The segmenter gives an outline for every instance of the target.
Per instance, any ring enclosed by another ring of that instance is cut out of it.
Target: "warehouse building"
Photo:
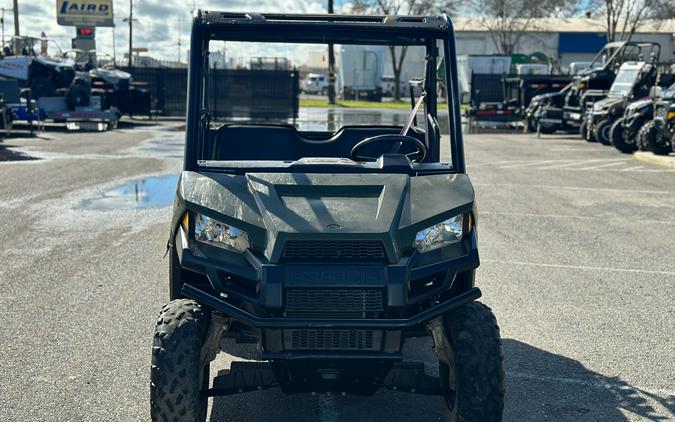
[[[591,60],[607,41],[603,21],[595,19],[581,18],[549,19],[538,20],[535,26],[526,32],[515,47],[514,52],[528,55],[533,53],[540,52],[559,62],[561,66],[566,67],[573,62],[581,62]],[[458,54],[463,55],[487,55],[499,53],[486,26],[477,19],[465,18],[453,18],[455,26]],[[669,20],[658,25],[648,24],[643,27],[633,36],[632,40],[658,42],[661,46],[661,53],[660,62],[673,62],[675,47],[675,20]]]

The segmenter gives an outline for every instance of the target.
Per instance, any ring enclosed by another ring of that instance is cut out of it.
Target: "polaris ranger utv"
[[[581,128],[580,133],[589,141],[597,141],[605,145],[611,145],[612,126],[622,117],[629,102],[649,96],[650,92],[656,83],[657,75],[657,68],[654,63],[640,62],[626,62],[621,67],[607,97],[594,103],[586,112],[583,120],[586,126]],[[613,133],[617,134],[618,128]]]
[[[655,154],[660,155],[667,155],[675,151],[675,84],[672,84],[667,90],[663,91],[660,97],[654,104],[654,115],[653,120],[646,123],[638,133],[636,141],[640,150],[647,151],[651,151]]]
[[[193,20],[188,81],[188,103],[184,171],[179,179],[168,246],[170,259],[170,302],[163,307],[155,327],[151,375],[151,413],[153,420],[205,421],[208,397],[280,387],[283,392],[370,395],[383,388],[439,397],[445,421],[501,421],[505,379],[499,330],[491,310],[475,300],[482,294],[475,284],[475,270],[479,264],[474,190],[465,170],[453,25],[447,17],[246,14],[199,11]],[[317,130],[320,111],[303,130],[302,122],[265,120],[241,110],[223,112],[225,99],[211,87],[209,52],[226,50],[244,56],[265,47],[298,58],[307,50],[325,49],[327,43],[396,46],[423,49],[425,58],[422,90],[404,123],[382,124],[369,115],[352,125],[346,114],[333,120],[335,111],[326,110],[323,130]],[[425,372],[424,362],[404,360],[401,347],[410,337],[429,336],[438,362],[438,375]],[[256,343],[257,361],[235,361],[211,380],[210,363],[220,351],[235,353],[231,343]],[[441,57],[448,64],[442,73],[449,101],[438,101],[436,64]]]
[[[593,60],[589,68],[574,78],[562,97],[562,93],[545,94],[541,97],[534,97],[532,101],[536,107],[530,107],[526,116],[535,121],[532,125],[539,128],[542,133],[553,133],[558,130],[575,130],[581,128],[586,109],[595,102],[607,96],[607,91],[612,85],[620,66],[626,61],[657,61],[660,53],[660,45],[656,43],[642,42],[626,42],[620,41],[606,44]]]

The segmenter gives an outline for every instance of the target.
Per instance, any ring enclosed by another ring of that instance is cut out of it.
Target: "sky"
[[[152,56],[169,60],[177,60],[179,34],[181,41],[181,60],[185,61],[186,54],[189,43],[191,14],[193,8],[228,11],[307,13],[326,13],[326,0],[223,0],[219,1],[163,0],[134,0],[134,12],[133,43],[134,47],[146,47]],[[58,26],[56,19],[56,0],[19,0],[19,19],[21,34],[38,37],[43,30],[49,39],[63,50],[70,49],[71,39],[75,37],[75,27]],[[122,21],[129,15],[129,0],[113,0],[113,11],[116,28],[100,27],[96,29],[97,53],[112,55],[114,50],[119,61],[128,50],[128,24]],[[14,27],[11,0],[0,0],[0,7],[7,9],[5,13],[4,35],[7,41],[14,33]],[[335,0],[337,10],[345,5],[347,0]],[[50,44],[50,54],[53,54],[53,46]]]

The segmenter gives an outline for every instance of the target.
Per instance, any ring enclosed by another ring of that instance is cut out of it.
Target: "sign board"
[[[77,27],[76,29],[77,37],[80,38],[94,38],[95,36],[95,28],[93,27]]]
[[[57,14],[57,24],[67,26],[77,26],[88,27],[105,26],[110,27],[114,26],[113,19],[113,0],[56,0]]]

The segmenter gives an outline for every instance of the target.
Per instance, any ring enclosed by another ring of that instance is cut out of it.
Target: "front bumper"
[[[256,316],[226,301],[188,284],[184,284],[182,291],[184,295],[195,300],[200,303],[224,314],[231,318],[244,324],[256,328],[284,328],[288,329],[295,328],[299,329],[306,328],[323,328],[338,329],[361,328],[383,329],[392,330],[410,328],[434,318],[467,303],[478,299],[481,295],[480,289],[474,287],[465,292],[414,315],[408,318],[390,319],[318,319],[271,317],[267,318]]]
[[[329,358],[399,358],[404,330],[423,332],[424,323],[481,296],[480,290],[474,287],[474,270],[479,264],[475,229],[460,243],[423,254],[414,253],[395,263],[346,265],[290,264],[283,265],[267,262],[251,253],[237,254],[217,248],[212,256],[208,256],[209,248],[197,250],[189,246],[184,232],[179,230],[174,241],[181,267],[189,273],[199,273],[208,283],[194,284],[188,278],[182,288],[182,294],[230,318],[235,327],[242,327],[247,333],[256,332],[262,359]]]
[[[585,110],[580,107],[572,106],[565,106],[563,110],[563,121],[568,125],[576,127],[580,126],[584,118]]]

